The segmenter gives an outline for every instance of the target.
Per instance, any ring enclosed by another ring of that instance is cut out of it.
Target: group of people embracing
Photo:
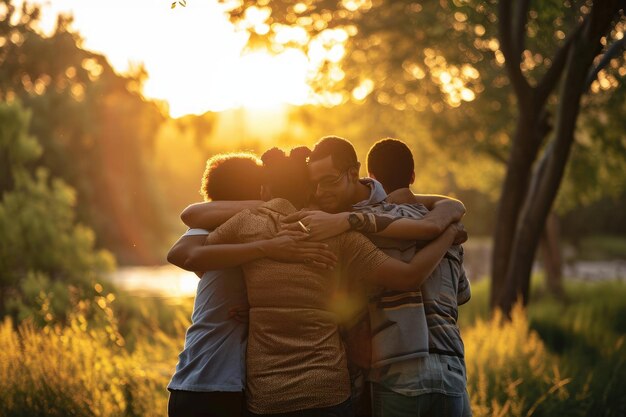
[[[464,271],[462,244],[468,237],[460,222],[466,211],[461,201],[442,196],[413,194],[408,187],[415,181],[413,155],[404,142],[385,138],[374,145],[367,155],[368,178],[359,177],[360,166],[353,144],[342,138],[328,135],[317,142],[312,150],[300,146],[287,153],[274,147],[259,158],[252,154],[224,154],[208,159],[201,190],[207,202],[189,205],[180,216],[190,229],[171,247],[167,261],[200,276],[192,318],[175,372],[169,384],[169,417],[236,417],[240,416],[337,417],[471,416],[463,344],[457,323],[459,306],[470,299],[470,287]]]

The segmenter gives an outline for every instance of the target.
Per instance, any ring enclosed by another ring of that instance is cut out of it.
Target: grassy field
[[[555,301],[536,284],[528,312],[517,308],[511,322],[504,322],[496,315],[488,317],[488,281],[483,281],[473,286],[473,299],[460,310],[462,330],[467,352],[468,382],[474,416],[626,416],[626,401],[621,384],[626,378],[626,285],[618,282],[590,283],[567,283],[567,302]],[[102,297],[94,301],[100,315],[87,321],[82,313],[86,306],[76,306],[67,323],[38,328],[28,320],[16,325],[6,318],[0,327],[0,416],[166,416],[167,393],[165,388],[175,365],[190,310],[190,302],[177,306],[166,305],[158,299],[139,299],[127,296],[120,299]],[[115,303],[130,307],[114,309]]]
[[[517,308],[511,323],[502,323],[497,315],[489,319],[487,303],[489,284],[485,279],[473,287],[473,300],[460,310],[460,324],[465,342],[469,378],[468,383],[474,414],[480,416],[626,416],[626,400],[621,382],[626,379],[626,284],[619,282],[586,283],[578,282],[566,282],[567,301],[556,300],[546,293],[539,280],[535,279],[530,305],[526,314]]]

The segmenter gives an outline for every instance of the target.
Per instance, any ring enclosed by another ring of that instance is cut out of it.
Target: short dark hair
[[[400,188],[405,188],[409,187],[414,171],[414,161],[411,151],[403,141],[391,138],[385,138],[375,143],[370,149],[367,156],[367,170],[371,174],[380,182],[388,193]]]
[[[358,160],[354,146],[348,140],[335,136],[326,136],[319,140],[314,147],[309,158],[309,162],[314,162],[330,156],[332,157],[333,166],[341,172],[348,170],[350,168],[359,166]]]
[[[227,153],[215,155],[207,160],[205,171],[202,180],[200,192],[203,196],[205,200],[256,200],[260,199],[261,188],[262,184],[262,165],[260,160],[255,154],[242,152],[240,153]]]
[[[307,159],[310,154],[310,150],[304,146],[293,148],[288,155],[281,149],[274,147],[265,152],[261,157],[263,164],[263,182],[271,187],[272,198],[284,198],[293,203],[296,207],[307,201],[311,194],[311,189],[307,166]]]

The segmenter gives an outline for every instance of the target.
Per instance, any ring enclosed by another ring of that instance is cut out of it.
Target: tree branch
[[[599,72],[606,67],[611,60],[624,49],[626,49],[626,33],[622,38],[612,44],[603,56],[598,65],[591,69],[586,79],[585,86],[585,91],[588,91],[591,85],[596,78]]]
[[[511,17],[513,18],[512,41],[515,52],[518,56],[524,51],[525,39],[526,25],[528,17],[528,13],[530,4],[530,0],[520,0],[515,3],[514,15]]]
[[[536,88],[537,92],[536,98],[539,105],[544,103],[551,91],[553,91],[563,71],[567,59],[568,53],[575,38],[578,37],[589,20],[589,15],[587,15],[583,21],[576,27],[574,31],[569,34],[564,43],[556,53],[551,66],[541,79]]]
[[[511,0],[500,0],[498,5],[499,15],[498,23],[499,29],[500,46],[505,59],[505,64],[508,74],[517,96],[520,101],[525,101],[529,98],[531,89],[527,80],[524,76],[520,68],[521,58],[521,52],[516,50],[512,37],[512,31]],[[524,6],[519,6],[515,9],[517,10]],[[522,17],[526,19],[526,12]]]

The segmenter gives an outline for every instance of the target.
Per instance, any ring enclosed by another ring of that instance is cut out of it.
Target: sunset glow
[[[246,35],[236,31],[216,1],[188,2],[187,7],[170,8],[170,1],[139,0],[128,2],[112,0],[105,3],[74,0],[56,0],[42,3],[43,8],[42,29],[47,32],[53,30],[57,13],[73,14],[74,18],[73,28],[83,37],[83,48],[104,54],[118,72],[124,73],[142,63],[149,74],[144,86],[145,97],[167,101],[172,117],[243,107],[254,108],[275,108],[283,104],[302,104],[310,100],[310,90],[305,81],[312,62],[300,51],[290,48],[275,57],[264,51],[245,51]]]

